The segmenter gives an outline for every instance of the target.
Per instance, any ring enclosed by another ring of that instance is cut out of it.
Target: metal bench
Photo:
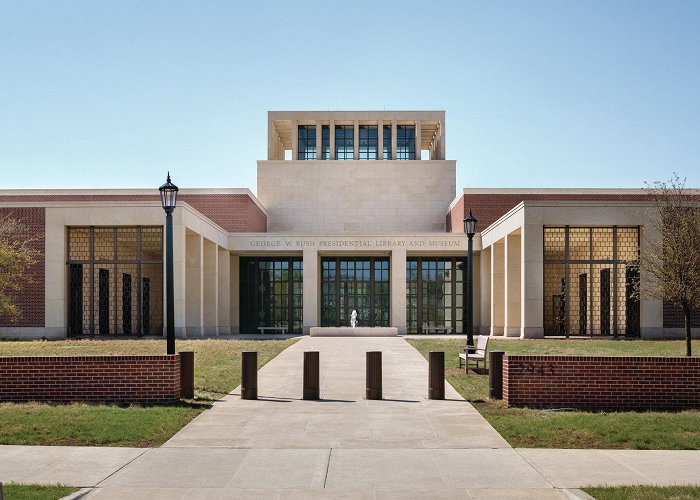
[[[265,326],[261,327],[257,327],[258,331],[262,334],[267,333],[269,330],[271,333],[275,333],[275,331],[280,331],[282,335],[287,333],[287,327],[283,326]]]

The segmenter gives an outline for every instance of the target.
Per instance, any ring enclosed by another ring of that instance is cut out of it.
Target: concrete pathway
[[[88,496],[95,499],[250,498],[586,498],[585,494],[573,489],[590,484],[700,484],[700,451],[558,450],[514,449],[448,384],[445,401],[427,401],[427,361],[401,338],[303,338],[266,365],[259,373],[259,401],[241,401],[238,389],[192,421],[160,449],[39,447],[0,446],[0,481],[61,483],[92,488]],[[305,350],[320,350],[322,401],[302,401],[302,359]],[[384,401],[365,401],[365,351],[383,351]]]

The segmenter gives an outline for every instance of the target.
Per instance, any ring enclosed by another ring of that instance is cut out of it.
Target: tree
[[[27,275],[28,269],[35,263],[38,253],[33,247],[34,240],[29,234],[28,228],[20,221],[6,214],[0,214],[0,317],[7,318],[11,322],[16,322],[21,316],[21,311],[16,303],[17,294],[21,293],[22,285],[32,281]]]
[[[645,230],[645,244],[642,248],[639,265],[641,277],[639,295],[666,301],[682,309],[685,324],[687,356],[691,356],[691,313],[700,307],[700,195],[697,190],[690,190],[685,187],[685,179],[680,179],[675,172],[669,182],[657,182],[652,185],[648,185],[646,189],[652,199],[653,207],[649,215],[648,226]]]

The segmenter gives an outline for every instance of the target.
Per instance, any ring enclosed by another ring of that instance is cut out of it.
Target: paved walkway
[[[102,499],[133,498],[310,498],[570,498],[581,493],[569,489],[591,484],[677,484],[700,483],[700,451],[641,451],[512,449],[469,403],[447,385],[446,401],[427,401],[427,361],[401,338],[303,338],[266,365],[259,373],[259,401],[241,401],[238,389],[188,424],[160,449],[30,447],[0,446],[0,481],[55,483],[94,487],[88,498]],[[322,401],[301,401],[303,351],[320,350]],[[384,401],[365,401],[365,351],[382,350]]]

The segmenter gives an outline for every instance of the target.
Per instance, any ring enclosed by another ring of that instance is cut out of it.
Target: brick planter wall
[[[179,355],[169,356],[54,356],[32,357],[0,357],[0,401],[12,402],[29,401],[59,402],[78,401],[103,402],[129,402],[152,403],[175,402],[180,399],[180,364]]]
[[[674,357],[622,357],[505,355],[503,362],[503,399],[510,406],[524,406],[538,408],[571,408],[591,410],[677,410],[693,408],[700,408],[700,358]]]

